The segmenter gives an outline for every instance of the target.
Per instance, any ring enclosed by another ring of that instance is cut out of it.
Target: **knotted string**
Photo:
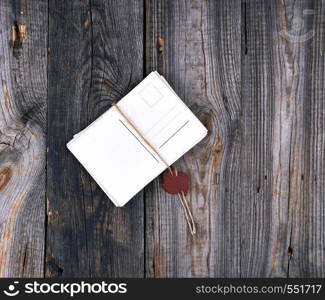
[[[174,174],[172,169],[168,163],[141,133],[128,117],[126,116],[116,103],[112,104],[112,105],[132,128],[142,139],[145,143],[159,158],[166,166],[172,175],[173,175],[177,176],[178,172],[176,168],[174,167]],[[192,235],[196,234],[196,228],[193,216],[187,202],[186,197],[184,192],[182,191],[183,192],[177,194],[182,205],[184,212],[190,231]]]

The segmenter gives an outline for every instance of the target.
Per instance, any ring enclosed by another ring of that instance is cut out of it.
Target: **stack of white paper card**
[[[165,163],[158,156],[171,165],[207,135],[207,130],[175,93],[163,77],[156,72],[152,72],[135,88],[118,102],[118,107],[132,124],[136,126],[137,132],[116,108],[112,107],[90,125],[79,133],[67,144],[68,148],[95,180],[102,189],[116,206],[123,206],[142,189],[167,168]],[[152,150],[146,142],[150,143],[159,154]]]

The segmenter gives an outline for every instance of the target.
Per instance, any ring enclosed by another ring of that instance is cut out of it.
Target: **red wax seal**
[[[172,194],[177,194],[182,192],[186,195],[189,189],[189,177],[186,173],[182,172],[177,172],[177,176],[175,171],[173,169],[173,173],[172,173],[168,170],[163,173],[163,187],[166,192]]]

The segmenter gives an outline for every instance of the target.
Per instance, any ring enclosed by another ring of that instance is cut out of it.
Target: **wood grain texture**
[[[303,277],[324,276],[322,263],[324,259],[324,232],[321,228],[324,221],[324,200],[319,193],[315,193],[316,183],[321,177],[313,165],[315,159],[319,160],[322,153],[318,133],[312,130],[319,121],[318,108],[323,101],[319,77],[310,77],[311,72],[319,72],[319,64],[315,63],[322,55],[319,46],[322,41],[320,37],[321,8],[314,7],[315,1],[246,1],[245,6],[245,20],[246,44],[243,50],[243,99],[249,99],[248,105],[243,106],[244,129],[246,137],[244,146],[247,150],[245,154],[245,191],[250,197],[243,197],[250,211],[245,218],[247,222],[246,231],[253,247],[244,247],[244,276]]]
[[[0,7],[0,277],[177,277],[325,277],[325,207],[324,200],[325,178],[325,116],[325,77],[325,0],[298,0],[79,0],[63,1],[47,0],[2,0]],[[167,79],[178,94],[210,131],[208,136],[174,165],[191,176],[191,190],[189,201],[197,226],[197,233],[193,238],[189,233],[182,208],[177,197],[165,194],[159,177],[123,208],[116,208],[67,149],[66,143],[142,80],[145,75],[156,69]]]
[[[296,133],[296,140],[300,141],[300,149],[299,156],[293,166],[292,209],[291,244],[293,255],[290,261],[288,273],[289,277],[325,277],[325,219],[324,186],[325,181],[324,150],[324,130],[325,126],[324,115],[324,95],[324,79],[325,66],[324,62],[325,48],[325,1],[305,1],[300,7],[296,4],[298,11],[308,8],[312,11],[308,21],[308,15],[303,15],[301,34],[311,32],[306,42],[299,45],[302,55],[303,66],[299,65],[299,82],[304,82],[304,87],[301,83],[301,99],[300,103],[301,117],[295,121]]]
[[[321,77],[323,64],[318,61],[323,54],[322,2],[310,1],[146,1],[147,41],[146,55],[147,71],[157,68],[167,78],[178,93],[207,126],[210,132],[209,137],[177,164],[179,168],[190,173],[192,178],[191,203],[199,230],[194,238],[189,236],[180,207],[175,199],[162,193],[158,179],[146,192],[147,224],[147,276],[163,277],[221,276],[226,277],[294,277],[323,276],[324,246],[324,205],[322,196],[323,160],[322,136],[323,124],[323,82]]]
[[[306,166],[304,156],[306,150],[304,143],[306,138],[305,131],[305,117],[308,117],[308,111],[305,111],[305,106],[308,101],[306,90],[308,83],[307,53],[311,39],[296,39],[310,29],[308,25],[308,15],[304,15],[304,9],[312,9],[313,1],[288,1],[282,2],[278,1],[274,7],[276,18],[276,28],[272,30],[273,44],[273,62],[272,71],[274,78],[274,109],[273,152],[273,164],[272,168],[273,176],[272,186],[273,190],[273,199],[272,207],[273,211],[272,220],[274,244],[273,263],[271,274],[277,276],[301,276],[299,269],[295,267],[295,261],[300,259],[302,244],[293,243],[292,234],[305,235],[307,223],[305,219],[300,219],[296,224],[297,218],[304,209],[303,204],[305,197],[302,193],[304,184],[304,175]]]
[[[47,60],[47,1],[7,1],[1,1],[0,8],[0,148],[0,277],[38,277],[43,276],[45,201],[46,121],[46,114],[47,76],[46,72]]]
[[[53,83],[49,86],[48,184],[46,268],[46,277],[62,276],[67,277],[83,276],[88,277],[142,277],[144,272],[143,239],[143,197],[141,193],[122,209],[115,207],[67,149],[65,145],[72,137],[110,107],[111,102],[118,100],[141,80],[143,75],[142,43],[143,39],[142,2],[138,1],[93,1],[50,1],[49,53],[49,81]]]
[[[285,20],[280,20],[278,13],[282,16],[286,13],[284,7],[276,7],[276,2],[246,1],[243,7],[243,14],[245,23],[242,53],[242,83],[243,111],[242,115],[243,131],[243,160],[242,167],[244,176],[243,185],[244,218],[242,239],[245,246],[242,249],[242,276],[287,277],[288,259],[289,261],[288,250],[290,237],[289,206],[290,155],[292,123],[292,116],[289,112],[287,92],[285,88],[287,84],[291,85],[292,78],[286,78],[291,72],[285,69],[285,63],[292,58],[292,53],[280,53],[283,49],[280,33],[281,27],[285,26]]]
[[[239,1],[146,1],[146,72],[156,69],[165,76],[177,93],[210,130],[207,138],[187,154],[176,164],[177,168],[191,175],[191,183],[190,204],[194,213],[198,233],[193,237],[189,234],[181,206],[177,198],[166,194],[163,190],[159,179],[146,189],[146,211],[147,277],[201,277],[237,274],[240,265],[238,252],[240,248],[238,217],[242,203],[237,194],[239,181],[232,175],[238,172],[240,144],[239,135],[240,125],[238,121],[240,104],[241,40],[241,6]]]

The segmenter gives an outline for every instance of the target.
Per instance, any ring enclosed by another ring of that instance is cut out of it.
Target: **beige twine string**
[[[118,106],[116,103],[112,104],[112,105],[119,113],[132,128],[142,139],[146,144],[159,158],[166,166],[172,175],[173,175],[173,171],[169,164],[166,161],[159,153],[149,142],[141,133],[132,122],[128,118]],[[193,217],[193,216],[187,202],[186,197],[183,191],[182,192],[177,194],[179,198],[182,205],[189,228],[192,235],[196,234],[196,230],[195,223]],[[178,173],[178,172],[176,168],[174,167],[176,177]]]
[[[180,192],[182,193],[178,193],[178,196],[183,207],[183,208],[185,215],[190,231],[192,235],[195,235],[196,233],[196,228],[194,220],[190,209],[187,202],[186,197],[184,193],[185,192]]]
[[[164,159],[158,152],[147,140],[135,126],[122,111],[115,102],[114,104],[111,105],[116,108],[116,109],[122,116],[132,128],[143,140],[147,145],[159,158],[166,166],[173,175],[173,173],[171,168],[169,165]]]

